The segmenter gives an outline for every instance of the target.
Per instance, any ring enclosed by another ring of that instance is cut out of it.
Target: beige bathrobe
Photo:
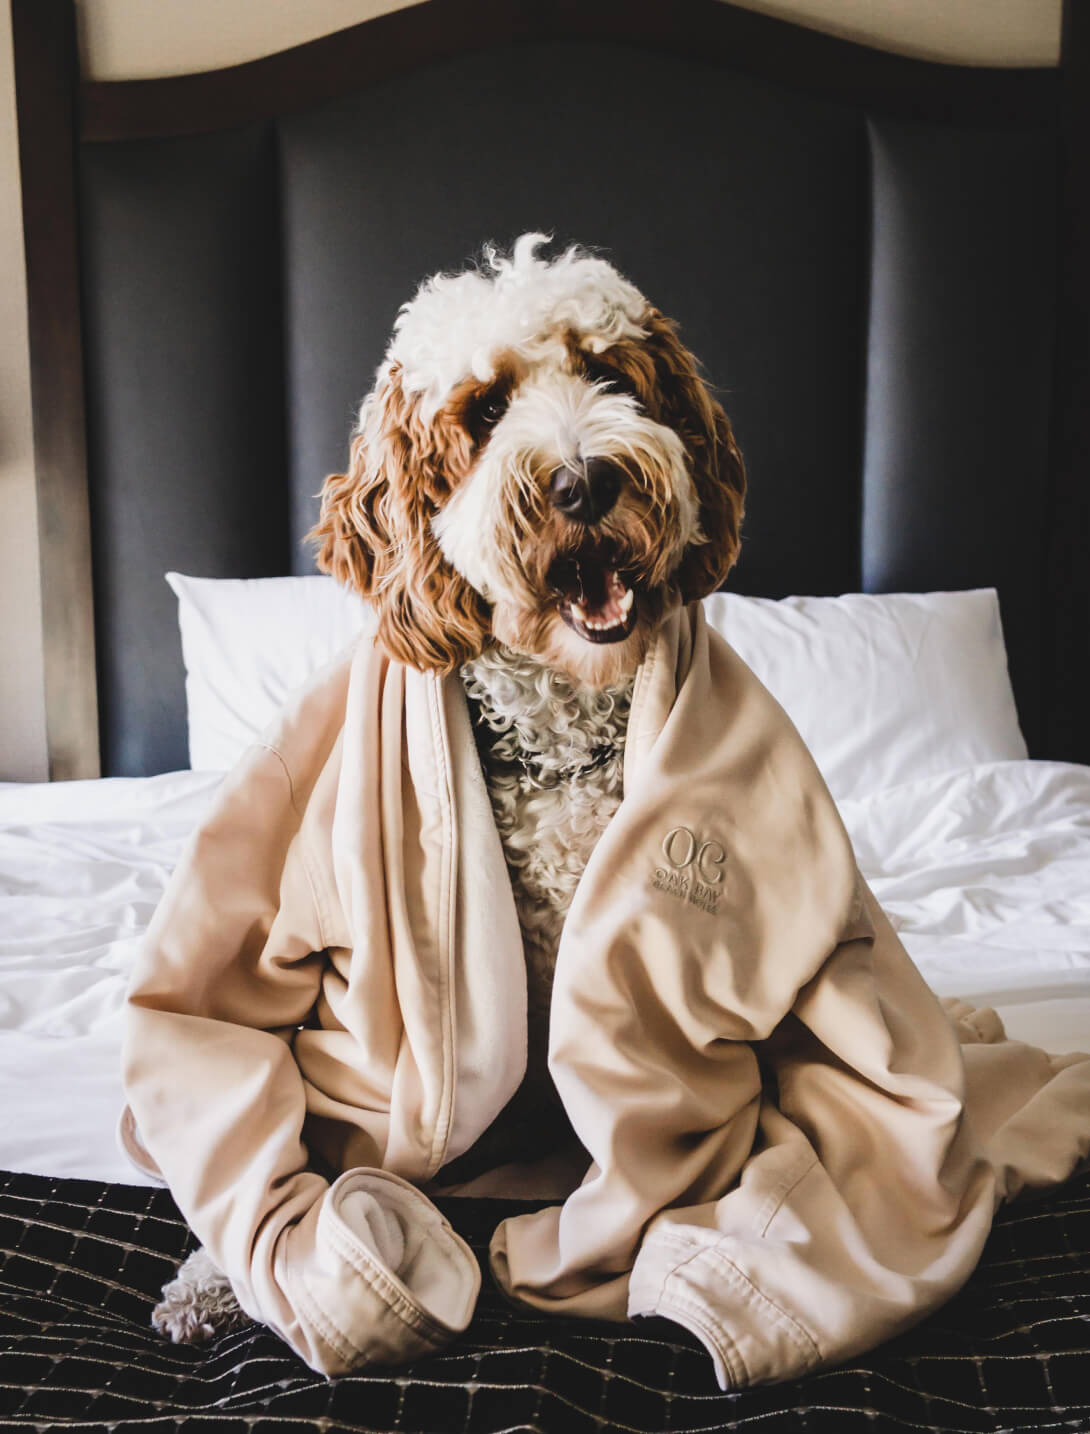
[[[550,1070],[589,1160],[584,1178],[562,1204],[503,1222],[492,1241],[492,1274],[506,1293],[544,1310],[612,1319],[665,1315],[705,1343],[724,1388],[789,1377],[853,1355],[903,1329],[952,1295],[975,1268],[999,1199],[1067,1177],[1090,1142],[1090,1058],[1056,1058],[1004,1039],[992,1013],[943,1013],[860,876],[842,822],[812,759],[785,714],[695,605],[667,619],[637,676],[624,761],[624,800],[591,857],[570,909],[558,955],[551,1015]],[[519,1085],[525,1062],[525,976],[515,907],[460,684],[392,664],[367,641],[321,674],[226,779],[211,815],[189,844],[142,947],[127,1009],[125,1142],[136,1159],[162,1173],[196,1234],[230,1276],[242,1305],[324,1373],[411,1358],[440,1346],[468,1324],[480,1285],[475,1259],[420,1189],[484,1130]]]

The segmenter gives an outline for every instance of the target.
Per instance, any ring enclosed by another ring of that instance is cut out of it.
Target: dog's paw
[[[156,1330],[176,1343],[203,1343],[247,1322],[248,1318],[239,1306],[229,1281],[203,1248],[197,1248],[180,1267],[176,1278],[163,1287],[163,1299],[153,1310],[151,1323]]]

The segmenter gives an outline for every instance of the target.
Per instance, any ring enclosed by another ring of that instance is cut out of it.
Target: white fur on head
[[[513,354],[532,364],[562,344],[565,329],[586,340],[586,348],[598,353],[620,339],[643,336],[641,321],[650,306],[641,293],[608,263],[573,246],[551,262],[538,258],[536,251],[550,239],[547,235],[529,232],[515,242],[510,257],[502,257],[491,246],[484,251],[490,273],[476,270],[430,277],[399,313],[386,362],[400,364],[404,392],[421,395],[421,416],[429,422],[458,382],[471,377],[485,382],[493,376],[495,358],[499,353]]]
[[[640,597],[641,628],[608,648],[587,642],[562,621],[537,557],[555,551],[578,527],[557,516],[546,498],[551,474],[602,459],[627,476],[614,507],[578,540],[603,543],[619,556],[607,566],[622,567],[625,555],[642,549],[645,577],[654,566],[660,588],[688,546],[701,543],[700,505],[684,444],[678,434],[608,374],[609,351],[649,343],[653,311],[643,295],[605,261],[571,248],[551,263],[536,257],[544,236],[528,234],[516,242],[510,260],[488,252],[491,277],[478,271],[430,280],[403,310],[387,362],[397,363],[403,388],[416,390],[422,410],[439,404],[427,422],[437,424],[446,395],[496,380],[505,383],[503,409],[478,451],[472,467],[430,521],[444,559],[492,606],[492,635],[512,648],[530,652],[589,682],[611,681],[641,658],[656,604]],[[607,374],[598,378],[579,353],[606,362]]]

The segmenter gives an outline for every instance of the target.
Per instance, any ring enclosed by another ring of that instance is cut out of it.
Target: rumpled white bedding
[[[144,1183],[115,1146],[115,1130],[122,1099],[118,1070],[123,996],[132,955],[188,834],[206,810],[221,778],[219,773],[179,772],[156,777],[36,786],[0,784],[0,1169]],[[1056,1051],[1090,1048],[1090,767],[1027,761],[986,763],[840,803],[862,870],[934,990],[998,1009],[1012,1035]]]

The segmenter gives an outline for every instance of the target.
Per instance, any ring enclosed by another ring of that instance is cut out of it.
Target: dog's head
[[[378,612],[378,639],[390,655],[414,667],[448,672],[478,653],[494,638],[596,688],[633,671],[655,626],[674,603],[704,596],[719,587],[737,556],[745,485],[742,460],[723,409],[709,394],[673,325],[604,260],[572,247],[550,263],[536,254],[545,237],[526,234],[507,258],[486,250],[486,268],[429,279],[402,310],[374,388],[362,404],[348,473],[327,479],[315,539],[320,567],[371,600]]]

